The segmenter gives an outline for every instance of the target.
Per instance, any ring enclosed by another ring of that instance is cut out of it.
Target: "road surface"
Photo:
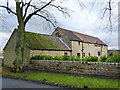
[[[2,78],[2,88],[59,88],[61,87],[47,85],[41,84],[39,84],[35,83],[22,80],[12,79],[6,78]]]

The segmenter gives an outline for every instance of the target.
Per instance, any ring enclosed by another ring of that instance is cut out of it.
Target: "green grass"
[[[47,72],[48,73],[44,72],[33,72],[19,73],[5,72],[1,73],[6,76],[12,76],[20,78],[22,78],[30,80],[36,80],[43,81],[41,80],[46,79],[48,83],[53,83],[61,85],[73,86],[77,88],[83,88],[84,86],[85,85],[89,87],[90,88],[120,88],[118,84],[119,83],[120,85],[120,80],[114,79],[97,78],[95,77],[82,76],[78,76],[66,74],[49,73]],[[28,77],[23,77],[26,76]]]

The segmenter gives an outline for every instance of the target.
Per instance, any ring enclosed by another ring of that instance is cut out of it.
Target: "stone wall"
[[[52,61],[46,60],[31,60],[29,67],[27,69],[33,70],[44,71],[59,72],[69,73],[76,74],[94,75],[107,76],[113,77],[117,78],[119,76],[120,72],[120,68],[119,63],[107,63],[103,62],[105,63],[99,62],[88,62],[84,63],[86,62],[70,61],[64,61],[50,60]]]
[[[16,54],[15,50],[16,52],[16,45],[19,40],[19,35],[18,30],[14,30],[14,31],[11,36],[6,45],[4,49],[3,55],[4,57],[3,64],[8,67],[13,67],[14,65],[13,64],[15,60]],[[24,48],[25,52],[24,50],[24,55],[23,59],[24,57],[23,63],[25,66],[30,64],[28,62],[30,61],[28,61],[30,58],[30,49],[25,46]]]
[[[18,35],[16,30],[15,29],[11,36],[5,47],[3,54],[4,58],[4,65],[9,67],[13,67],[13,63],[15,59],[16,56],[15,51],[16,43],[18,39],[17,35],[18,37]]]
[[[65,54],[63,53],[67,53],[67,55],[71,55],[71,52],[69,51],[65,51],[55,50],[57,51],[53,50],[32,50],[31,49],[30,54],[31,57],[36,55],[40,55],[40,54],[44,55],[57,56],[61,56]]]

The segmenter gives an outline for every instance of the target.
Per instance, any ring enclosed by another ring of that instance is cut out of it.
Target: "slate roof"
[[[67,29],[57,28],[56,30],[58,30],[59,29],[60,30],[60,33],[62,36],[61,36],[61,39],[63,36],[67,36],[67,38],[65,38],[70,40],[82,41],[80,38],[76,36],[72,31],[66,30]],[[62,34],[63,34],[63,35]]]
[[[57,27],[55,31],[59,31],[61,35],[61,38],[65,39],[64,40],[66,39],[62,37],[66,37],[71,41],[84,41],[82,42],[97,44],[95,43],[99,44],[106,45],[104,42],[99,39],[99,38],[88,35],[80,33],[74,31],[63,29],[58,27],[58,29]],[[54,32],[53,31],[53,33],[54,33]]]
[[[85,42],[96,44],[96,43],[106,45],[104,42],[99,39],[99,38],[88,35],[83,34],[75,32],[73,32],[74,34]]]
[[[25,36],[26,38],[25,39],[28,47],[30,47],[32,49],[42,49],[45,50],[43,49],[52,50],[69,50],[59,39],[53,36],[44,34],[40,34],[28,32],[25,32]]]
[[[71,42],[69,41],[77,41],[89,43],[99,44],[106,45],[106,44],[99,39],[99,38],[88,35],[83,34],[69,30],[64,29],[57,27],[59,28],[56,28],[52,35],[40,34],[29,32],[25,32],[25,41],[27,46],[31,49],[41,49],[46,50],[44,49],[49,50],[72,50],[69,48],[73,48],[71,46]],[[15,29],[8,41],[6,45],[3,50],[5,49],[10,40],[12,36],[15,32],[15,31],[17,32],[17,30],[16,30]],[[55,36],[56,32],[59,32],[60,33],[60,37],[58,37],[60,38],[56,37],[56,34]]]
[[[72,51],[64,45],[59,39],[54,36],[43,34],[34,33],[30,32],[25,32],[25,44],[28,48],[36,50],[54,50],[55,52],[55,50],[59,51],[57,50],[62,51],[60,50],[65,51]],[[18,31],[19,30],[15,29],[9,39],[3,50],[5,50],[6,47],[9,43],[11,39],[12,41],[12,36],[14,35],[18,35]]]

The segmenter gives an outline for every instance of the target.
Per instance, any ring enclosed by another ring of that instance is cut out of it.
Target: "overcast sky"
[[[48,7],[45,9],[49,9],[50,13],[56,18],[57,24],[56,22],[56,27],[59,26],[59,27],[74,31],[85,34],[94,36],[99,38],[108,45],[108,49],[118,49],[118,20],[117,22],[118,14],[118,0],[114,1],[114,2],[112,5],[112,24],[113,24],[112,28],[112,32],[111,32],[109,27],[107,28],[106,28],[107,26],[109,14],[109,12],[106,12],[104,19],[101,19],[103,15],[105,8],[109,7],[108,6],[108,0],[105,1],[105,0],[81,0],[80,4],[79,5],[78,0],[65,0],[64,2],[60,3],[59,4],[64,7],[67,7],[69,10],[70,17],[59,12],[55,9]],[[11,14],[10,15],[4,10],[6,9],[0,9],[0,13],[2,13],[2,17],[0,19],[0,50],[2,50],[9,38],[15,27],[16,28],[17,26],[17,20],[15,16]],[[49,29],[48,24],[46,24],[46,22],[38,17],[33,17],[29,22],[26,27],[26,31],[34,32],[38,33],[47,34],[51,34],[54,30],[54,28]],[[14,7],[15,5],[14,0],[10,0],[10,7],[14,9],[15,11]],[[91,8],[93,4],[94,1],[96,1],[93,8]],[[5,3],[0,1],[0,3],[4,4]],[[57,3],[58,5],[58,2],[54,2]],[[103,1],[105,2],[103,4]]]

